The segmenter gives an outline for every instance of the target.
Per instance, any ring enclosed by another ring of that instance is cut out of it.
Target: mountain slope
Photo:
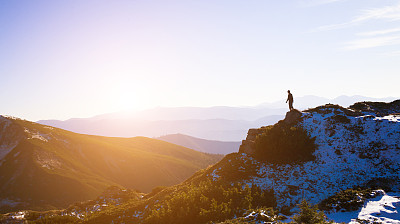
[[[19,208],[34,208],[39,209],[65,206],[76,201],[89,199],[95,197],[110,185],[116,185],[147,192],[156,186],[163,185],[167,186],[179,183],[191,175],[197,170],[205,167],[218,161],[222,156],[206,154],[176,145],[158,140],[143,137],[129,138],[117,138],[83,135],[18,119],[0,116],[0,143],[1,147],[0,170],[0,204],[3,211]]]
[[[170,134],[172,135],[167,135],[159,137],[157,139],[179,145],[199,151],[208,153],[219,154],[226,154],[234,152],[238,150],[241,143],[242,142],[226,142],[209,140],[197,138],[191,136],[180,134]]]

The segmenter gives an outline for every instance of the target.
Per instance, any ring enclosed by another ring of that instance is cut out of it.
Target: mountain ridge
[[[284,99],[272,103],[262,104],[252,107],[230,107],[226,106],[204,107],[179,107],[175,108],[171,107],[160,107],[141,111],[131,112],[121,112],[99,115],[89,118],[73,118],[65,121],[53,120],[41,120],[37,123],[56,127],[75,132],[85,134],[92,134],[104,136],[119,137],[127,137],[140,136],[153,137],[178,133],[205,139],[224,141],[240,141],[246,134],[248,129],[265,125],[271,125],[282,119],[287,110],[287,106]],[[305,109],[328,103],[340,102],[341,105],[346,104],[351,104],[357,102],[361,99],[366,100],[371,100],[376,98],[365,97],[361,96],[340,96],[332,100],[331,99],[309,95],[309,96],[295,97],[294,107],[298,109]],[[380,98],[385,101],[395,99],[389,96],[389,98]]]
[[[85,120],[75,120],[74,122],[66,123],[49,123],[42,121],[41,124],[52,126],[79,133],[86,134],[93,134],[102,136],[117,137],[128,137],[138,136],[153,137],[177,133],[181,133],[198,138],[220,141],[237,141],[243,138],[249,128],[263,124],[267,121],[273,123],[282,118],[284,115],[271,115],[255,121],[235,120],[217,119],[201,120],[151,121],[140,121],[112,120],[91,121]]]
[[[210,140],[203,139],[181,134],[171,134],[169,135],[161,136],[155,139],[157,139],[162,140],[189,148],[199,151],[208,153],[219,154],[226,154],[231,153],[238,150],[239,146],[240,146],[241,142],[229,142]]]

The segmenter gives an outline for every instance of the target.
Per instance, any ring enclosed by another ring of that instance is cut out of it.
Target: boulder
[[[284,121],[286,124],[291,125],[297,122],[302,116],[302,112],[298,111],[300,110],[294,109],[286,113],[286,115]]]
[[[241,145],[239,149],[239,153],[245,153],[249,155],[253,155],[255,152],[255,141],[258,135],[262,134],[264,130],[263,128],[258,128],[256,129],[249,129],[247,135],[246,140],[243,140]],[[302,117],[302,113],[298,110],[294,109],[294,110],[287,112],[285,119],[282,121],[286,123],[286,124],[291,125],[295,124]]]

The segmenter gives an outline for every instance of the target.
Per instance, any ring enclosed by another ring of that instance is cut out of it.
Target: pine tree
[[[328,224],[333,222],[328,222],[326,217],[324,213],[321,211],[319,211],[317,206],[315,205],[313,206],[306,201],[307,200],[303,200],[299,205],[300,211],[298,215],[293,216],[293,220],[298,224]]]

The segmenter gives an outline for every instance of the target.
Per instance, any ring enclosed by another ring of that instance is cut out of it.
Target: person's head
[[[289,93],[290,93],[290,90],[286,91]]]

